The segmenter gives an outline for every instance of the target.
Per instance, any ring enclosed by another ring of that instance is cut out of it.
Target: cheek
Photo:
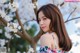
[[[50,21],[47,21],[46,24],[46,25],[49,30],[50,25]]]

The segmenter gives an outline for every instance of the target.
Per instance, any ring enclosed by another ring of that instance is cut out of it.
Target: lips
[[[44,27],[40,27],[43,29],[47,26],[42,26]]]

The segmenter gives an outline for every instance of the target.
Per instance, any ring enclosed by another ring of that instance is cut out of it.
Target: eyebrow
[[[44,16],[40,17],[42,18],[46,17]],[[40,18],[39,17],[39,19],[40,19]]]

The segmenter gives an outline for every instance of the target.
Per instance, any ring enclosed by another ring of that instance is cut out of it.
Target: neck
[[[48,30],[50,31],[43,32],[46,33],[52,33],[56,31],[54,31]]]

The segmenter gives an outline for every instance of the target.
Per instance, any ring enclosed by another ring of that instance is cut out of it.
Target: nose
[[[43,25],[44,23],[44,21],[42,19],[40,22],[40,25]]]

